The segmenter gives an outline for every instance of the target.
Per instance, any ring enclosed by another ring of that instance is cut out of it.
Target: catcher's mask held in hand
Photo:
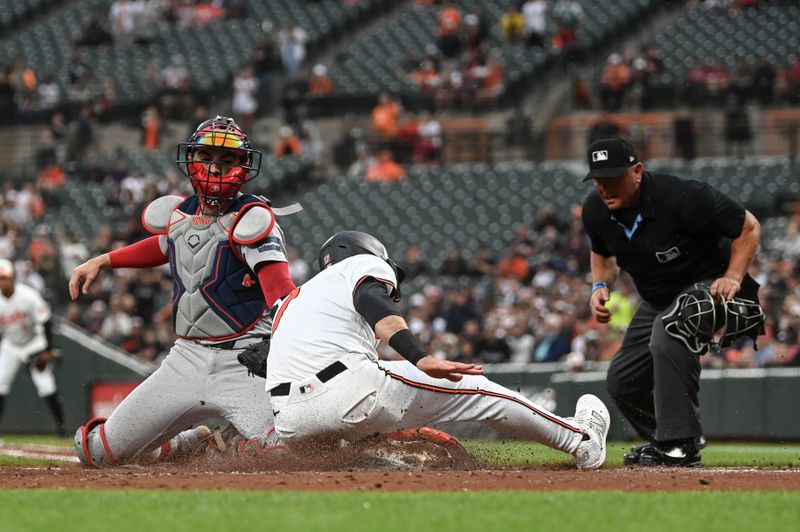
[[[735,298],[720,304],[715,301],[709,290],[708,285],[698,283],[690,290],[679,295],[675,300],[671,309],[662,318],[667,333],[681,342],[694,354],[701,354],[710,347],[713,349],[729,347],[737,338],[750,337],[753,341],[757,351],[756,339],[764,330],[764,313],[757,301],[740,298]],[[720,335],[718,340],[714,339],[716,334]]]
[[[177,150],[177,163],[182,172],[189,177],[195,192],[200,199],[202,213],[207,214],[220,214],[239,193],[244,184],[258,175],[260,171],[262,155],[260,151],[254,150],[248,138],[232,118],[219,116],[201,123],[187,142],[179,143]]]

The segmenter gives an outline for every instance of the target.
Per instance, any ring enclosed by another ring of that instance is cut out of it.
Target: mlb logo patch
[[[599,151],[594,151],[592,154],[592,161],[595,162],[604,161],[608,160],[608,151],[606,150],[597,150]]]

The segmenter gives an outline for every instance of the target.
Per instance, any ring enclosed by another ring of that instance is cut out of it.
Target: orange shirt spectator
[[[402,106],[397,102],[387,93],[381,93],[379,97],[379,102],[372,112],[372,124],[375,131],[388,136],[394,136],[398,130],[397,120],[399,115],[402,110]]]
[[[451,2],[445,0],[443,7],[438,16],[438,30],[439,36],[452,35],[458,34],[460,29],[461,17],[460,11],[451,5]]]
[[[499,265],[499,273],[502,278],[512,278],[521,281],[525,280],[529,274],[529,268],[526,257],[521,254],[515,253],[503,259],[502,259]]]
[[[154,106],[150,106],[146,110],[142,120],[144,131],[144,141],[143,143],[145,148],[153,150],[157,149],[159,145],[159,135],[161,127],[161,120],[157,108]]]
[[[302,151],[301,141],[295,136],[290,127],[285,126],[280,129],[280,139],[275,148],[275,156],[280,159],[286,156],[299,155]]]
[[[367,168],[366,179],[369,182],[393,182],[398,181],[405,177],[406,173],[402,166],[395,162],[391,153],[385,150],[379,153],[378,160]]]
[[[631,73],[629,67],[623,62],[612,61],[603,69],[603,86],[608,89],[614,91],[620,90],[626,86],[627,86],[631,79]]]
[[[318,64],[313,67],[311,76],[308,82],[308,89],[307,94],[310,96],[317,96],[330,94],[333,90],[333,83],[331,79],[328,75],[328,70],[326,66],[321,64]]]
[[[39,176],[39,185],[45,190],[52,190],[62,188],[65,186],[66,178],[66,174],[59,164],[50,164],[42,170]]]

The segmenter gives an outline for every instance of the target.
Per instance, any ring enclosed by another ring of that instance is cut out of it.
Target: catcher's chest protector
[[[197,197],[189,198],[172,211],[167,232],[168,254],[174,283],[173,290],[173,320],[176,333],[184,338],[203,339],[223,339],[237,336],[248,330],[262,318],[265,303],[258,279],[234,248],[237,244],[229,241],[229,232],[239,210],[247,204],[259,200],[245,196],[235,202],[230,212],[218,217],[195,214]]]

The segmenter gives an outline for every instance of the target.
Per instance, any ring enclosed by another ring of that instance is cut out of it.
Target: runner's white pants
[[[573,453],[583,438],[581,429],[574,423],[549,412],[517,393],[480,376],[464,376],[460,382],[432,378],[407,361],[375,363],[362,355],[347,355],[341,360],[348,369],[323,384],[315,377],[291,384],[289,396],[272,396],[276,432],[287,446],[301,445],[316,440],[342,439],[355,441],[376,433],[384,433],[446,422],[483,422],[506,435],[533,440],[555,449]]]

